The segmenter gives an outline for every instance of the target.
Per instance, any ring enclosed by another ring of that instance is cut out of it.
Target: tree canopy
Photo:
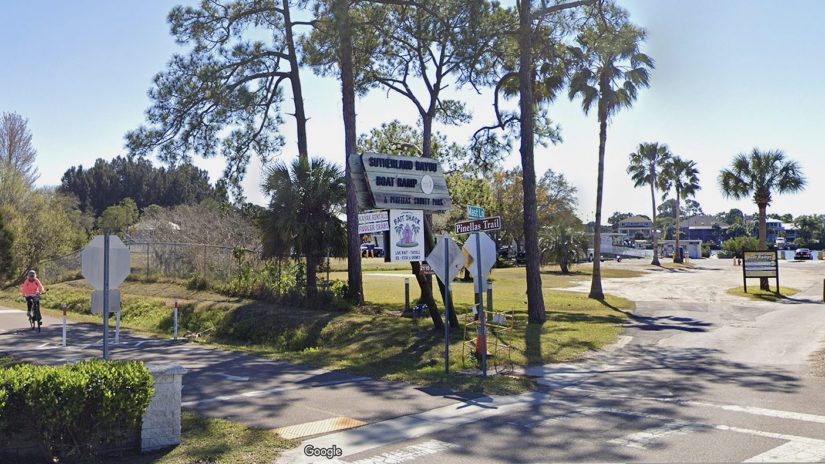
[[[117,204],[128,198],[132,199],[140,210],[150,205],[154,204],[164,207],[197,203],[209,198],[226,201],[226,192],[221,181],[215,186],[210,185],[207,172],[187,163],[168,168],[162,167],[156,168],[146,159],[134,157],[122,157],[118,156],[109,161],[98,159],[92,167],[84,169],[82,165],[71,168],[64,173],[57,191],[75,196],[78,200],[80,209],[97,217],[102,215],[106,208]]]

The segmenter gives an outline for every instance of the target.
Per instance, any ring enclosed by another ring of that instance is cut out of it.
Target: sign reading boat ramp
[[[357,167],[362,171],[372,199],[372,204],[366,207],[381,209],[409,209],[433,211],[448,211],[452,204],[444,175],[439,162],[433,159],[372,153],[365,153],[359,158],[351,158],[351,163],[360,161],[361,165]]]
[[[777,282],[777,292],[779,292],[779,269],[776,251],[766,250],[759,251],[745,251],[743,254],[743,279],[745,292],[747,292],[747,279],[752,278],[775,278]]]

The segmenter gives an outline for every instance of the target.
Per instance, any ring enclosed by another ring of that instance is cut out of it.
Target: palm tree
[[[559,265],[562,274],[568,274],[570,263],[578,261],[578,257],[587,253],[588,241],[586,235],[580,231],[567,224],[562,223],[551,227],[546,228],[541,231],[540,246],[542,264],[549,262],[553,262]]]
[[[787,159],[781,150],[771,150],[764,153],[755,147],[750,154],[740,154],[734,157],[730,167],[721,171],[718,180],[722,191],[725,196],[737,199],[743,199],[751,195],[759,210],[759,246],[764,249],[767,245],[766,210],[771,203],[774,192],[781,194],[799,192],[804,189],[806,182],[800,165],[795,161]],[[760,285],[762,289],[768,290],[768,278],[763,278]]]
[[[680,222],[681,216],[681,200],[685,200],[689,197],[694,196],[696,192],[700,189],[698,176],[699,172],[694,161],[690,160],[684,160],[677,156],[673,156],[665,163],[661,178],[660,185],[665,197],[671,188],[675,189],[676,199],[676,205],[675,244],[675,249],[673,257],[673,263],[682,263],[683,259],[680,250],[680,246],[681,226]]]
[[[582,109],[586,115],[595,105],[599,124],[599,145],[597,183],[597,199],[595,221],[593,273],[589,298],[603,299],[600,266],[600,244],[604,174],[604,163],[608,122],[621,108],[629,108],[636,99],[638,88],[649,86],[649,72],[654,66],[653,59],[640,52],[640,44],[645,38],[646,32],[630,23],[627,16],[627,12],[608,3],[595,23],[579,34],[576,47],[571,47],[571,55],[574,61],[569,91],[571,101],[578,95],[582,96]]]
[[[657,220],[656,195],[656,191],[662,181],[657,177],[661,172],[665,164],[671,157],[666,145],[660,145],[657,143],[641,143],[636,152],[629,155],[631,161],[626,171],[630,174],[636,188],[642,187],[646,185],[650,185],[652,204],[653,232],[653,259],[651,265],[660,266],[658,251],[658,235],[656,229]]]
[[[346,198],[345,176],[337,166],[323,159],[316,158],[309,161],[298,157],[289,165],[279,163],[267,169],[263,189],[270,197],[269,211],[262,221],[264,233],[264,256],[271,256],[283,251],[306,255],[306,294],[309,300],[317,294],[317,269],[328,250],[335,254],[346,248],[346,233],[345,226],[341,219]]]

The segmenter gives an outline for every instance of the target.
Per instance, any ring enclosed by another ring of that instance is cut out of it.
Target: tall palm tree
[[[306,295],[310,300],[317,294],[317,270],[323,256],[330,250],[334,255],[346,248],[346,231],[344,223],[338,218],[343,215],[346,198],[345,176],[336,165],[319,158],[308,160],[298,157],[288,166],[281,162],[267,169],[263,189],[270,197],[269,213],[262,221],[264,232],[264,255],[275,255],[279,250],[306,255]]]
[[[636,188],[642,187],[648,185],[650,186],[652,205],[653,231],[653,256],[652,265],[659,266],[660,264],[658,252],[658,235],[656,229],[657,220],[656,195],[656,190],[661,184],[661,179],[659,177],[666,162],[670,159],[671,155],[666,145],[660,145],[657,143],[641,143],[638,147],[637,151],[629,155],[630,163],[627,169],[628,174],[630,174]]]
[[[718,180],[722,191],[725,196],[737,199],[743,199],[751,195],[759,210],[759,246],[764,249],[767,245],[766,210],[771,203],[774,191],[779,194],[800,192],[805,188],[806,182],[800,165],[795,161],[787,159],[781,150],[771,150],[763,152],[755,147],[750,154],[740,154],[734,157],[730,167],[721,171]],[[762,289],[768,290],[768,278],[763,278],[760,285]]]
[[[694,196],[697,191],[701,189],[698,176],[699,172],[694,161],[690,160],[684,160],[677,156],[672,156],[665,164],[662,172],[660,185],[665,197],[671,188],[675,189],[676,205],[675,248],[673,259],[673,263],[682,263],[683,261],[681,253],[679,253],[680,247],[681,223],[680,225],[681,213],[681,200],[685,200],[689,197]]]
[[[649,86],[649,72],[654,66],[653,59],[640,51],[640,45],[646,35],[645,31],[629,22],[626,11],[612,4],[606,4],[594,24],[581,32],[577,38],[577,46],[571,48],[573,67],[569,90],[570,99],[582,95],[582,109],[586,115],[595,105],[599,124],[599,145],[594,246],[593,273],[589,298],[603,299],[600,266],[600,247],[605,154],[608,120],[623,108],[629,108],[636,99],[638,88]]]

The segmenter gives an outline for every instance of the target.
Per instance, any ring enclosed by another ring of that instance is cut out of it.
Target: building
[[[680,225],[680,229],[682,233],[682,237],[688,240],[700,240],[704,243],[711,243],[720,244],[725,237],[727,229],[731,226],[719,220],[712,216],[703,215],[699,215],[683,220]]]
[[[792,223],[784,223],[776,219],[766,219],[766,242],[770,244],[775,243],[777,238],[784,237],[786,243],[791,243],[798,238],[798,228]],[[758,237],[759,233],[758,220],[754,225],[753,235]]]
[[[622,235],[629,240],[648,240],[652,239],[653,225],[652,221],[648,217],[637,215],[632,217],[624,219],[618,223],[618,233]]]

